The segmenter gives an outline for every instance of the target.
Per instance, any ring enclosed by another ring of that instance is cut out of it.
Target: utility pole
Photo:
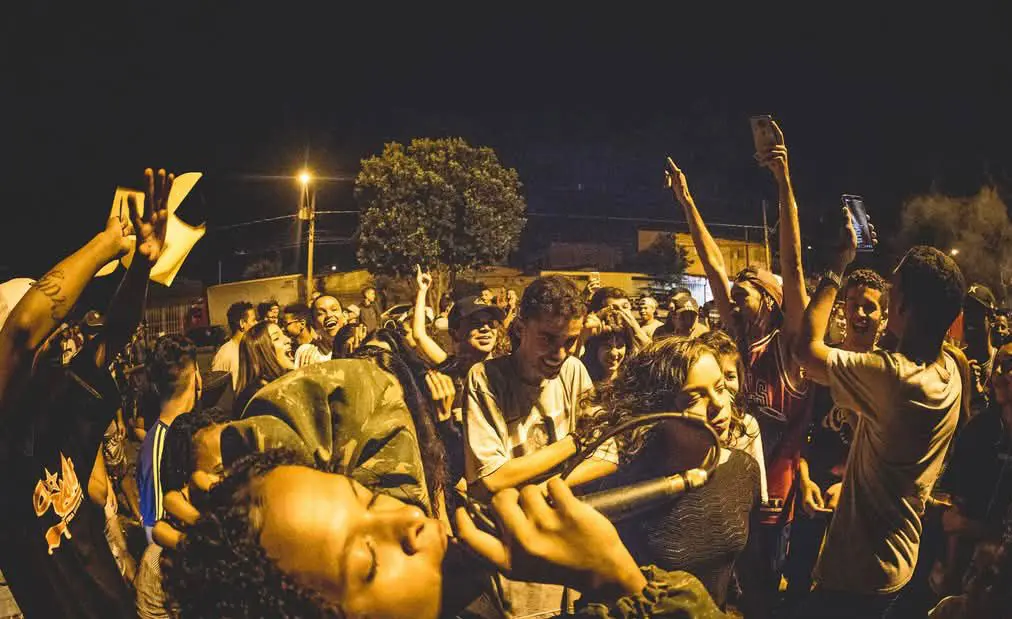
[[[763,227],[764,243],[767,270],[772,270],[771,261],[772,263],[771,256],[767,220],[767,203],[765,199],[762,202]]]
[[[301,220],[309,220],[308,237],[307,271],[306,298],[308,304],[311,300],[314,290],[314,259],[315,237],[315,192],[311,188],[312,176],[308,171],[304,171],[299,174],[299,178],[302,188],[299,215]]]

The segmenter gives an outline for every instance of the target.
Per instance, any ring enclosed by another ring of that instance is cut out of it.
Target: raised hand
[[[106,227],[102,234],[110,243],[106,246],[115,252],[114,258],[118,258],[127,254],[134,245],[135,241],[131,237],[134,233],[134,228],[129,217],[124,219],[118,216],[114,216],[107,220]]]
[[[168,219],[167,206],[168,198],[174,178],[173,174],[166,174],[165,169],[158,169],[157,176],[151,168],[147,168],[144,172],[147,182],[145,215],[140,215],[136,200],[131,196],[128,201],[133,227],[136,237],[136,245],[135,260],[138,256],[153,265],[161,255],[165,248],[165,236]]]
[[[502,541],[478,529],[465,510],[459,509],[456,515],[460,538],[509,577],[521,580],[570,586],[588,595],[599,593],[635,594],[643,590],[646,582],[633,559],[621,541],[615,528],[603,515],[576,498],[566,484],[556,477],[547,481],[548,502],[538,486],[528,486],[519,491],[512,489],[503,490],[493,497],[492,504],[501,524]]]
[[[423,272],[420,266],[416,264],[416,284],[420,291],[427,292],[431,286],[432,282],[432,278],[431,274],[427,272]]]
[[[666,160],[665,179],[665,185],[672,190],[673,195],[680,203],[685,204],[692,200],[687,184],[686,178],[683,172],[669,156]]]
[[[787,149],[784,140],[784,134],[775,121],[771,121],[770,124],[776,138],[776,144],[768,150],[764,152],[757,152],[754,156],[761,166],[769,169],[778,181],[789,179],[789,170]]]
[[[846,207],[842,207],[841,212],[843,219],[843,224],[839,231],[839,234],[836,246],[836,254],[832,267],[841,275],[848,265],[853,261],[856,256],[857,246],[857,236],[850,213],[850,210]],[[872,230],[873,244],[875,237],[873,229],[869,224],[869,229]]]

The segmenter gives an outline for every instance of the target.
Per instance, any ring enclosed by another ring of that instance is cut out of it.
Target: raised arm
[[[667,161],[666,175],[674,196],[683,207],[690,234],[708,280],[722,322],[726,325],[734,324],[728,276],[722,253],[706,226],[687,187],[687,182],[684,174],[669,157]]]
[[[427,333],[425,322],[426,297],[432,281],[431,275],[422,271],[420,266],[416,265],[416,278],[417,290],[412,321],[412,332],[419,351],[435,365],[441,364],[448,358],[448,354]]]
[[[116,218],[110,218],[105,229],[80,249],[60,262],[35,283],[12,310],[0,334],[0,394],[0,411],[11,398],[10,389],[16,381],[11,380],[29,370],[38,348],[55,328],[63,321],[80,296],[85,287],[103,265],[120,257],[130,248],[130,241],[125,237],[131,232],[129,223]]]
[[[770,170],[777,184],[779,199],[779,247],[781,272],[783,281],[785,331],[789,340],[797,337],[804,312],[809,300],[805,286],[802,264],[800,230],[797,205],[790,176],[787,151],[781,130],[775,123],[771,123],[779,144],[766,153],[757,153],[760,163]]]
[[[801,330],[794,347],[795,357],[805,371],[806,375],[818,383],[825,385],[828,381],[827,362],[830,349],[825,343],[825,335],[834,302],[839,291],[844,272],[856,255],[856,233],[850,221],[848,209],[844,208],[843,213],[845,224],[841,232],[841,239],[837,249],[830,260],[830,273],[820,281],[814,296],[806,308],[801,325]]]
[[[168,218],[167,209],[168,198],[174,178],[163,169],[158,170],[157,174],[149,167],[145,170],[146,186],[145,210],[142,217],[136,202],[132,199],[128,202],[133,226],[136,236],[134,257],[107,310],[105,327],[97,339],[99,343],[95,353],[96,365],[105,366],[111,358],[128,344],[142,318],[151,270],[163,252]]]

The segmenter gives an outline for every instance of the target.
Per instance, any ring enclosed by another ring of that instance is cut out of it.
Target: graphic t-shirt
[[[779,515],[772,511],[764,520],[763,524],[772,524],[778,521],[789,521],[793,514],[791,496],[809,414],[808,381],[796,386],[791,380],[781,344],[782,334],[778,329],[750,345],[749,363],[746,368],[743,385],[747,411],[755,417],[760,426],[764,447],[769,498],[783,501],[784,511]]]
[[[106,517],[102,507],[92,504],[85,492],[105,431],[121,402],[110,373],[94,366],[94,349],[89,343],[65,369],[46,364],[39,367],[23,395],[0,412],[0,467],[4,472],[0,479],[0,567],[26,617],[133,617],[133,599],[121,575],[105,536]]]
[[[834,514],[814,575],[819,585],[829,590],[866,594],[884,594],[897,591],[909,581],[917,560],[925,503],[939,475],[957,424],[961,400],[962,384],[956,361],[945,352],[940,363],[915,363],[902,354],[879,351],[864,354],[831,349],[828,357],[827,378],[836,405],[854,411],[860,416],[849,455],[838,508]]]

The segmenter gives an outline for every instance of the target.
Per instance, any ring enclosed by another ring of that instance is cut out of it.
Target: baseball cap
[[[671,302],[675,313],[690,311],[697,314],[699,310],[699,305],[690,293],[680,292],[672,297]]]
[[[981,305],[987,310],[993,312],[996,308],[997,303],[991,290],[986,286],[979,284],[973,284],[968,288],[966,300],[968,301],[972,299]]]
[[[497,320],[501,322],[505,319],[505,314],[501,308],[496,305],[487,304],[480,296],[469,296],[456,301],[448,316],[449,329],[456,330],[460,325],[463,320],[480,312],[485,312],[491,315]]]

